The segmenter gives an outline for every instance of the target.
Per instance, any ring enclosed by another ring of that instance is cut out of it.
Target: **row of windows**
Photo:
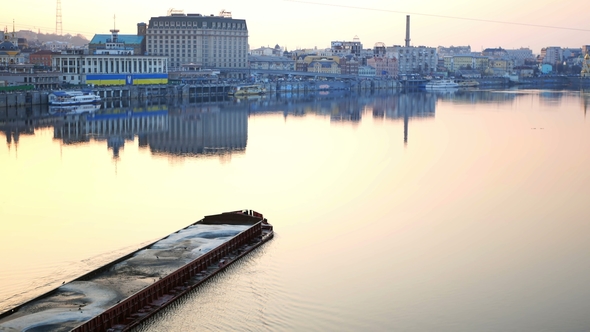
[[[243,38],[249,37],[248,36],[247,32],[225,31],[217,31],[207,32],[199,30],[174,31],[151,30],[147,32],[147,39],[153,38],[156,36],[162,35],[166,36],[185,35],[210,36],[237,36]]]
[[[180,43],[172,43],[174,42],[169,43],[168,41],[158,41],[148,44],[149,45],[168,45],[177,46],[194,45],[196,46],[200,43],[194,42],[196,43],[191,43],[191,41]],[[246,45],[244,44],[240,45],[240,43],[233,42],[228,42],[226,41],[217,43],[215,40],[212,44],[215,45],[219,44],[219,46],[234,47],[245,47]],[[204,42],[203,45],[206,45],[210,43]]]
[[[135,70],[132,72],[139,73],[162,73],[165,71],[161,68],[146,68],[148,69],[139,70]],[[102,69],[95,68],[91,68],[87,69],[82,67],[81,72],[82,73],[109,73],[108,69],[104,71]],[[78,71],[74,68],[62,68],[61,72],[68,73],[77,73]],[[113,72],[119,73],[119,69],[118,68],[116,69],[111,69],[110,73],[115,73]]]
[[[109,62],[113,63],[114,62],[118,62],[122,63],[123,62],[144,65],[147,63],[148,66],[156,65],[160,66],[163,65],[163,60],[154,60],[140,61],[130,60],[132,61],[126,60],[121,61],[110,59],[106,59],[102,60],[87,60],[89,61],[82,60],[81,65],[83,66],[87,64],[97,66],[102,62],[103,63]],[[77,60],[69,60],[63,59],[60,61],[62,66],[75,66],[81,63]]]
[[[187,21],[154,21],[152,27],[159,27],[187,27],[185,26],[194,27],[200,27],[207,28],[208,26],[208,22],[200,22],[203,24],[199,25],[197,22]],[[209,27],[213,28],[224,29],[238,29],[242,30],[245,29],[245,23],[213,22],[209,23]]]
[[[159,40],[172,40],[170,41],[179,40],[177,41],[184,40],[198,40],[197,36],[184,36],[171,36],[170,38],[167,36],[159,36],[159,38],[157,37],[153,37],[148,40],[148,43],[151,42]],[[235,41],[233,42],[240,41],[246,44],[246,39],[242,37],[211,37],[210,39],[214,41],[216,40],[231,41]],[[207,38],[201,38],[205,41],[210,40]]]

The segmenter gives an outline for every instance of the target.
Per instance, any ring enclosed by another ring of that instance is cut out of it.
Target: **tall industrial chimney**
[[[405,45],[406,47],[410,47],[410,15],[407,15],[406,18],[406,34]]]

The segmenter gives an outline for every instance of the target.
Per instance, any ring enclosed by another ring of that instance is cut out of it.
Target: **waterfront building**
[[[366,65],[362,65],[364,66],[359,66],[358,72],[358,76],[361,77],[375,77],[376,75],[376,69],[373,67]]]
[[[57,41],[47,41],[42,44],[44,49],[48,49],[52,51],[53,52],[60,52],[64,50],[72,48],[72,44],[67,42]]]
[[[67,50],[58,55],[52,56],[52,65],[54,69],[62,73],[62,79],[64,83],[75,84],[116,85],[161,84],[167,84],[168,80],[167,74],[168,70],[167,57],[159,56],[135,55],[133,47],[128,47],[125,42],[118,39],[119,30],[113,29],[104,49],[96,49],[93,54],[87,54],[82,50]]]
[[[453,56],[453,62],[452,71],[465,70],[469,70],[474,68],[475,66],[475,61],[473,56],[469,55],[455,55],[457,56]]]
[[[506,50],[500,47],[498,48],[488,48],[484,49],[481,53],[482,56],[485,56],[494,59],[502,59],[507,58],[508,54]]]
[[[563,49],[560,47],[546,47],[541,49],[541,54],[540,56],[542,60],[541,61],[542,63],[554,65],[563,61]]]
[[[506,74],[509,74],[513,72],[514,63],[512,60],[502,59],[494,59],[490,61],[490,67],[492,70],[495,76],[502,76]]]
[[[429,74],[435,71],[437,67],[437,54],[435,48],[422,46],[415,47],[411,46],[403,46],[395,45],[395,46],[387,48],[387,57],[393,57],[397,59],[399,69],[398,71],[399,75],[414,74]]]
[[[52,50],[41,50],[34,53],[30,54],[29,59],[29,63],[41,66],[47,67],[51,67],[52,65],[52,57],[55,55],[61,54],[61,53],[50,51]]]
[[[378,57],[375,57],[367,59],[367,65],[375,68],[375,76],[380,77],[397,77],[399,73],[398,70],[398,64],[396,58]]]
[[[386,56],[387,49],[385,44],[382,42],[378,42],[374,45],[373,52],[373,56],[379,57],[383,57]],[[361,53],[362,55],[362,52]]]
[[[550,64],[545,63],[541,63],[538,65],[539,71],[543,74],[548,74],[552,72],[553,70],[553,66]]]
[[[513,68],[515,72],[519,77],[524,78],[533,77],[534,75],[534,70],[532,67],[528,66],[517,66]]]
[[[147,29],[147,51],[150,55],[167,57],[171,70],[176,70],[183,64],[199,64],[206,68],[216,68],[232,77],[245,77],[244,73],[236,73],[231,70],[247,69],[248,63],[248,31],[245,19],[233,19],[231,13],[223,11],[218,15],[205,16],[200,14],[189,14],[176,10],[170,10],[167,16],[151,17]]]
[[[24,64],[20,63],[18,64],[10,64],[6,66],[6,71],[0,71],[0,82],[6,82],[4,83],[11,86],[28,85],[32,85],[34,89],[43,90],[52,90],[57,88],[60,84],[60,73],[51,71],[36,71],[33,64]]]
[[[535,58],[531,49],[522,47],[518,49],[508,49],[506,50],[507,56],[507,58],[513,60],[515,65],[516,66],[520,66],[524,65],[527,60],[530,60]]]
[[[348,55],[349,54],[357,56],[361,56],[362,44],[358,36],[354,36],[353,41],[332,41],[330,51],[331,49],[332,54],[340,56]]]
[[[180,71],[168,71],[168,77],[169,83],[174,84],[194,84],[215,83],[219,81],[219,72],[211,69],[202,69],[199,65],[191,64],[182,65]]]
[[[452,46],[448,47],[438,46],[437,49],[437,53],[439,57],[450,56],[471,54],[471,48],[468,44],[468,46]]]
[[[16,40],[14,31],[10,36],[7,32],[1,34],[2,40],[0,40],[0,67],[5,67],[11,64],[15,64],[24,63],[24,58],[18,46],[12,41]]]
[[[250,50],[250,55],[269,56],[282,56],[283,52],[280,46],[277,43],[274,48],[268,47],[263,47],[256,49]]]
[[[359,62],[355,56],[353,55],[347,55],[340,58],[339,63],[341,74],[352,75],[358,75],[359,67]]]
[[[473,70],[479,71],[480,73],[485,71],[489,66],[489,58],[484,56],[462,55],[458,55],[454,56],[443,56],[443,66],[446,71],[450,73],[457,73],[458,71],[465,72]]]
[[[295,61],[295,71],[307,71],[307,66],[308,64],[304,61],[305,57],[305,55],[298,55]]]
[[[442,59],[442,68],[440,69],[443,69],[448,72],[451,72],[453,68],[453,56],[443,56]],[[439,57],[439,67],[441,66],[440,61],[441,57]]]
[[[248,60],[250,65],[249,68],[252,69],[278,70],[291,71],[295,71],[295,60],[290,59],[290,58],[274,56],[263,56],[249,55]]]
[[[314,60],[308,64],[307,69],[308,72],[320,73],[337,74],[341,74],[340,68],[337,61],[331,59],[325,58]]]
[[[123,49],[132,51],[132,54],[139,55],[146,55],[146,40],[145,36],[146,32],[146,23],[139,23],[137,26],[137,35],[120,34],[116,33],[115,36],[111,30],[111,34],[95,34],[94,36],[88,45],[88,54],[104,54],[107,52],[112,52],[113,49],[123,50]],[[114,38],[116,41],[117,45],[114,45]]]
[[[479,71],[483,73],[486,70],[490,67],[490,58],[486,56],[474,56],[474,69]]]

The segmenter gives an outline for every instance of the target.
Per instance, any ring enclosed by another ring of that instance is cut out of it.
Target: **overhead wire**
[[[376,11],[410,15],[452,19],[481,22],[500,24],[516,25],[523,26],[545,28],[577,31],[590,32],[590,29],[577,28],[535,24],[493,20],[464,17],[422,13],[401,11],[397,10],[383,9],[365,7],[336,4],[332,4],[317,2],[297,0],[284,0],[282,1],[297,3],[335,7],[345,8],[359,10]]]

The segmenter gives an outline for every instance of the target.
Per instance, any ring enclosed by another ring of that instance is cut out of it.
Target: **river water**
[[[0,126],[7,140],[0,147],[0,312],[5,310],[208,215],[230,210],[251,209],[262,212],[275,227],[276,238],[139,327],[138,331],[234,330],[246,331],[587,331],[590,327],[590,119],[586,112],[590,94],[578,91],[506,90],[498,91],[459,91],[439,94],[422,92],[381,95],[322,94],[315,96],[272,96],[256,99],[188,104],[145,103],[141,105],[110,105],[79,123],[74,116],[51,116],[42,111],[0,110]]]

